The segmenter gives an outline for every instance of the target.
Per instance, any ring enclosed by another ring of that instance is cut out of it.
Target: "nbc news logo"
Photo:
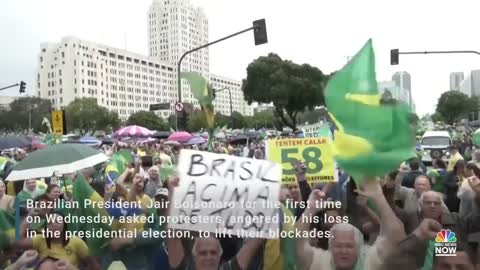
[[[442,229],[441,231],[437,233],[437,235],[435,239],[435,255],[438,256],[456,256],[456,248],[457,250],[456,242],[457,240],[455,236],[455,233],[450,230],[446,230]]]

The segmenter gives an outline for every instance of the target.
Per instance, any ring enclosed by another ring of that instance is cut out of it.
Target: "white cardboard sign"
[[[241,237],[262,238],[272,239],[278,237],[279,219],[278,210],[280,206],[279,199],[282,169],[278,164],[265,160],[257,160],[207,152],[188,150],[181,150],[177,171],[180,181],[179,185],[174,191],[173,197],[170,208],[170,220],[169,227],[173,229],[208,232],[217,236],[234,235]]]

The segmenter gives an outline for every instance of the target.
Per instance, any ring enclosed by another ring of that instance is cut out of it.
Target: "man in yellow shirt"
[[[447,172],[453,171],[454,167],[459,160],[464,160],[463,156],[458,152],[458,147],[455,145],[451,145],[450,147],[449,145],[450,157],[447,168]]]

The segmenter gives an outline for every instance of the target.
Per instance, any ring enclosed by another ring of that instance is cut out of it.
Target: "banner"
[[[170,228],[182,230],[198,231],[205,237],[205,232],[214,233],[217,238],[223,235],[234,235],[244,238],[266,238],[270,239],[278,237],[279,225],[279,216],[277,212],[280,205],[278,201],[281,181],[281,169],[279,165],[265,160],[257,160],[207,152],[188,150],[183,149],[180,154],[177,172],[180,179],[179,186],[174,190],[169,224]]]
[[[309,183],[328,182],[337,182],[337,172],[331,145],[332,141],[330,137],[325,137],[268,140],[266,146],[266,154],[268,160],[281,164],[282,168],[282,183],[296,183],[296,172],[294,166],[297,162],[305,162],[307,169],[306,178]]]
[[[302,130],[303,133],[305,138],[310,137],[315,137],[313,138],[320,137],[331,137],[331,134],[329,125],[324,123],[319,123],[315,124],[309,125],[303,127]]]

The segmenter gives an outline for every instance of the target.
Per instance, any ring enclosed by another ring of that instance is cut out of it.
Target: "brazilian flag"
[[[127,169],[128,165],[129,164],[133,162],[133,157],[131,153],[131,152],[125,150],[121,150],[113,154],[111,159],[108,163],[105,170],[107,183],[111,183],[115,182],[118,177]]]
[[[205,78],[203,78],[200,74],[192,72],[182,72],[181,77],[189,82],[191,91],[194,97],[198,100],[202,110],[206,118],[207,126],[207,130],[209,135],[208,146],[209,151],[213,151],[214,120],[214,108],[213,104],[214,96],[214,91]]]
[[[8,212],[4,209],[0,209],[0,250],[2,250],[10,246],[11,241],[13,241],[15,237],[15,218],[13,214]]]
[[[104,200],[90,185],[85,179],[82,174],[78,174],[74,182],[73,193],[73,200],[78,202],[79,204],[76,214],[80,216],[89,216],[93,217],[98,215],[101,216],[109,216],[109,214],[105,208],[95,208],[85,203],[89,200],[96,202],[97,205]],[[89,248],[90,255],[95,256],[101,256],[105,250],[103,249],[107,246],[109,239],[102,237],[99,238],[94,237],[90,238],[84,239]],[[80,231],[87,232],[94,232],[100,230],[107,231],[111,230],[110,224],[98,223],[82,223],[78,225]]]
[[[325,90],[325,101],[331,118],[335,125],[335,136],[333,144],[334,155],[338,165],[358,182],[364,177],[383,176],[400,165],[404,161],[414,156],[414,133],[409,121],[410,111],[407,105],[403,104],[384,105],[380,103],[381,96],[378,90],[375,71],[375,57],[372,42],[370,39],[350,62],[331,78]]]

